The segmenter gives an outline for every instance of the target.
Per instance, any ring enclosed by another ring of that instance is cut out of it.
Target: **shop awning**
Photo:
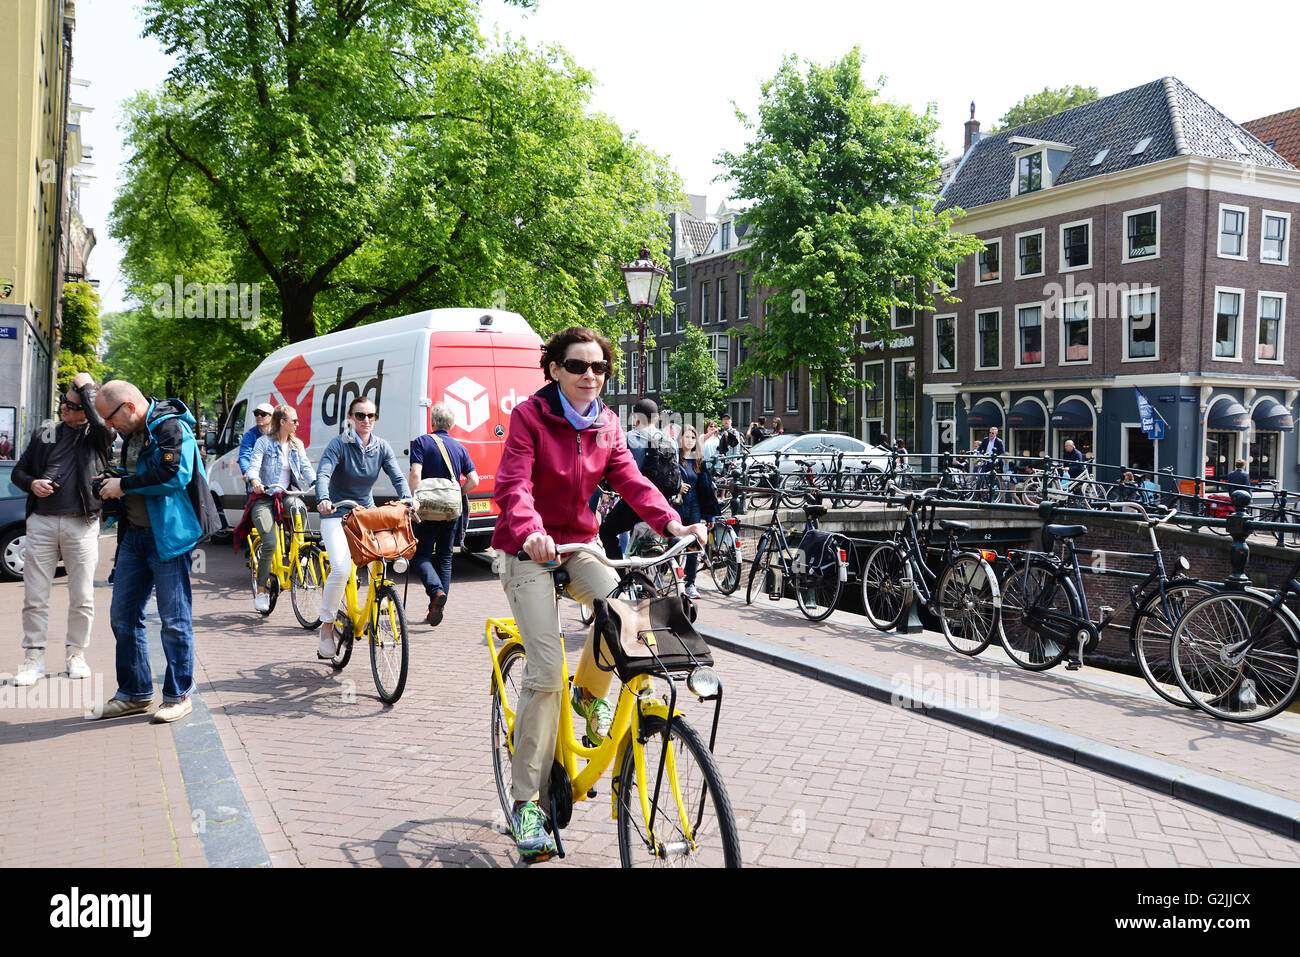
[[[1247,429],[1250,424],[1250,415],[1246,409],[1241,403],[1229,400],[1216,403],[1212,409],[1207,420],[1207,429],[1218,431],[1241,431]]]
[[[1285,406],[1275,400],[1267,399],[1257,404],[1253,413],[1253,419],[1256,429],[1264,431],[1294,431],[1294,422],[1293,417]]]
[[[1007,415],[1007,424],[1009,428],[1028,429],[1040,429],[1045,427],[1045,417],[1043,409],[1038,403],[1026,399],[1022,399],[1014,405]]]
[[[1081,400],[1077,399],[1070,399],[1058,405],[1051,415],[1051,423],[1054,428],[1079,429],[1092,429],[1094,424],[1090,407]]]
[[[972,407],[967,417],[967,426],[976,429],[984,429],[992,427],[1001,428],[1003,423],[1001,409],[994,401],[985,399],[978,402]]]

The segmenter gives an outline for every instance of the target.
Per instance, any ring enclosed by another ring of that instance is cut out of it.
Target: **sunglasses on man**
[[[65,396],[60,396],[60,404],[65,407],[73,411],[80,412],[84,411],[85,407],[83,404],[80,404],[69,401]]]
[[[601,360],[590,362],[575,358],[566,358],[561,364],[566,371],[574,375],[584,375],[589,367],[595,375],[604,376],[608,371],[609,365]]]

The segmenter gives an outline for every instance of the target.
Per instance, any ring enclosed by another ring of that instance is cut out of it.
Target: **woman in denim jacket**
[[[273,412],[270,433],[260,436],[255,445],[245,477],[251,482],[252,492],[256,499],[252,505],[251,518],[260,535],[260,544],[257,591],[254,600],[255,607],[260,613],[269,610],[270,597],[267,591],[276,544],[274,525],[273,495],[267,495],[267,487],[279,487],[282,491],[292,488],[306,490],[314,484],[316,475],[302,442],[295,434],[298,421],[296,410],[282,403]]]

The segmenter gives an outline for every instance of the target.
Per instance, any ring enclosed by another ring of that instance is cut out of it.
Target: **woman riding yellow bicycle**
[[[254,447],[245,477],[249,480],[254,498],[251,507],[251,519],[260,539],[260,552],[257,560],[258,578],[254,604],[257,611],[266,615],[271,604],[268,588],[277,541],[274,531],[276,507],[274,496],[267,493],[268,488],[308,490],[315,483],[316,475],[302,442],[295,434],[298,418],[296,410],[282,403],[273,411],[271,432],[259,437]]]
[[[602,478],[655,530],[670,537],[692,534],[703,544],[704,525],[684,526],[657,488],[639,472],[615,413],[603,406],[599,398],[612,363],[612,344],[595,330],[573,326],[551,337],[543,348],[541,366],[548,384],[513,410],[503,456],[496,474],[494,497],[501,511],[491,544],[498,553],[497,568],[524,645],[525,666],[514,726],[511,790],[515,808],[510,824],[522,858],[541,861],[555,853],[555,841],[547,832],[538,797],[552,763],[565,686],[563,635],[557,630],[557,598],[551,574],[544,564],[557,561],[556,544],[592,543],[597,531],[596,516],[586,505]],[[608,731],[613,712],[606,698],[612,675],[596,666],[593,642],[589,636],[574,678],[573,708],[586,719],[588,739],[599,743]],[[617,574],[591,556],[578,553],[566,557],[570,594],[585,602],[609,595],[618,584]]]

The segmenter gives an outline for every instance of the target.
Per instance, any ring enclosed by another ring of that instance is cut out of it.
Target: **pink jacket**
[[[494,499],[500,510],[492,540],[492,547],[514,556],[533,532],[548,533],[557,544],[590,543],[597,534],[598,522],[587,503],[600,481],[604,478],[653,529],[662,534],[668,522],[681,520],[656,487],[639,472],[616,414],[606,407],[595,425],[579,433],[563,415],[556,383],[550,383],[513,409],[505,447],[495,477]]]

